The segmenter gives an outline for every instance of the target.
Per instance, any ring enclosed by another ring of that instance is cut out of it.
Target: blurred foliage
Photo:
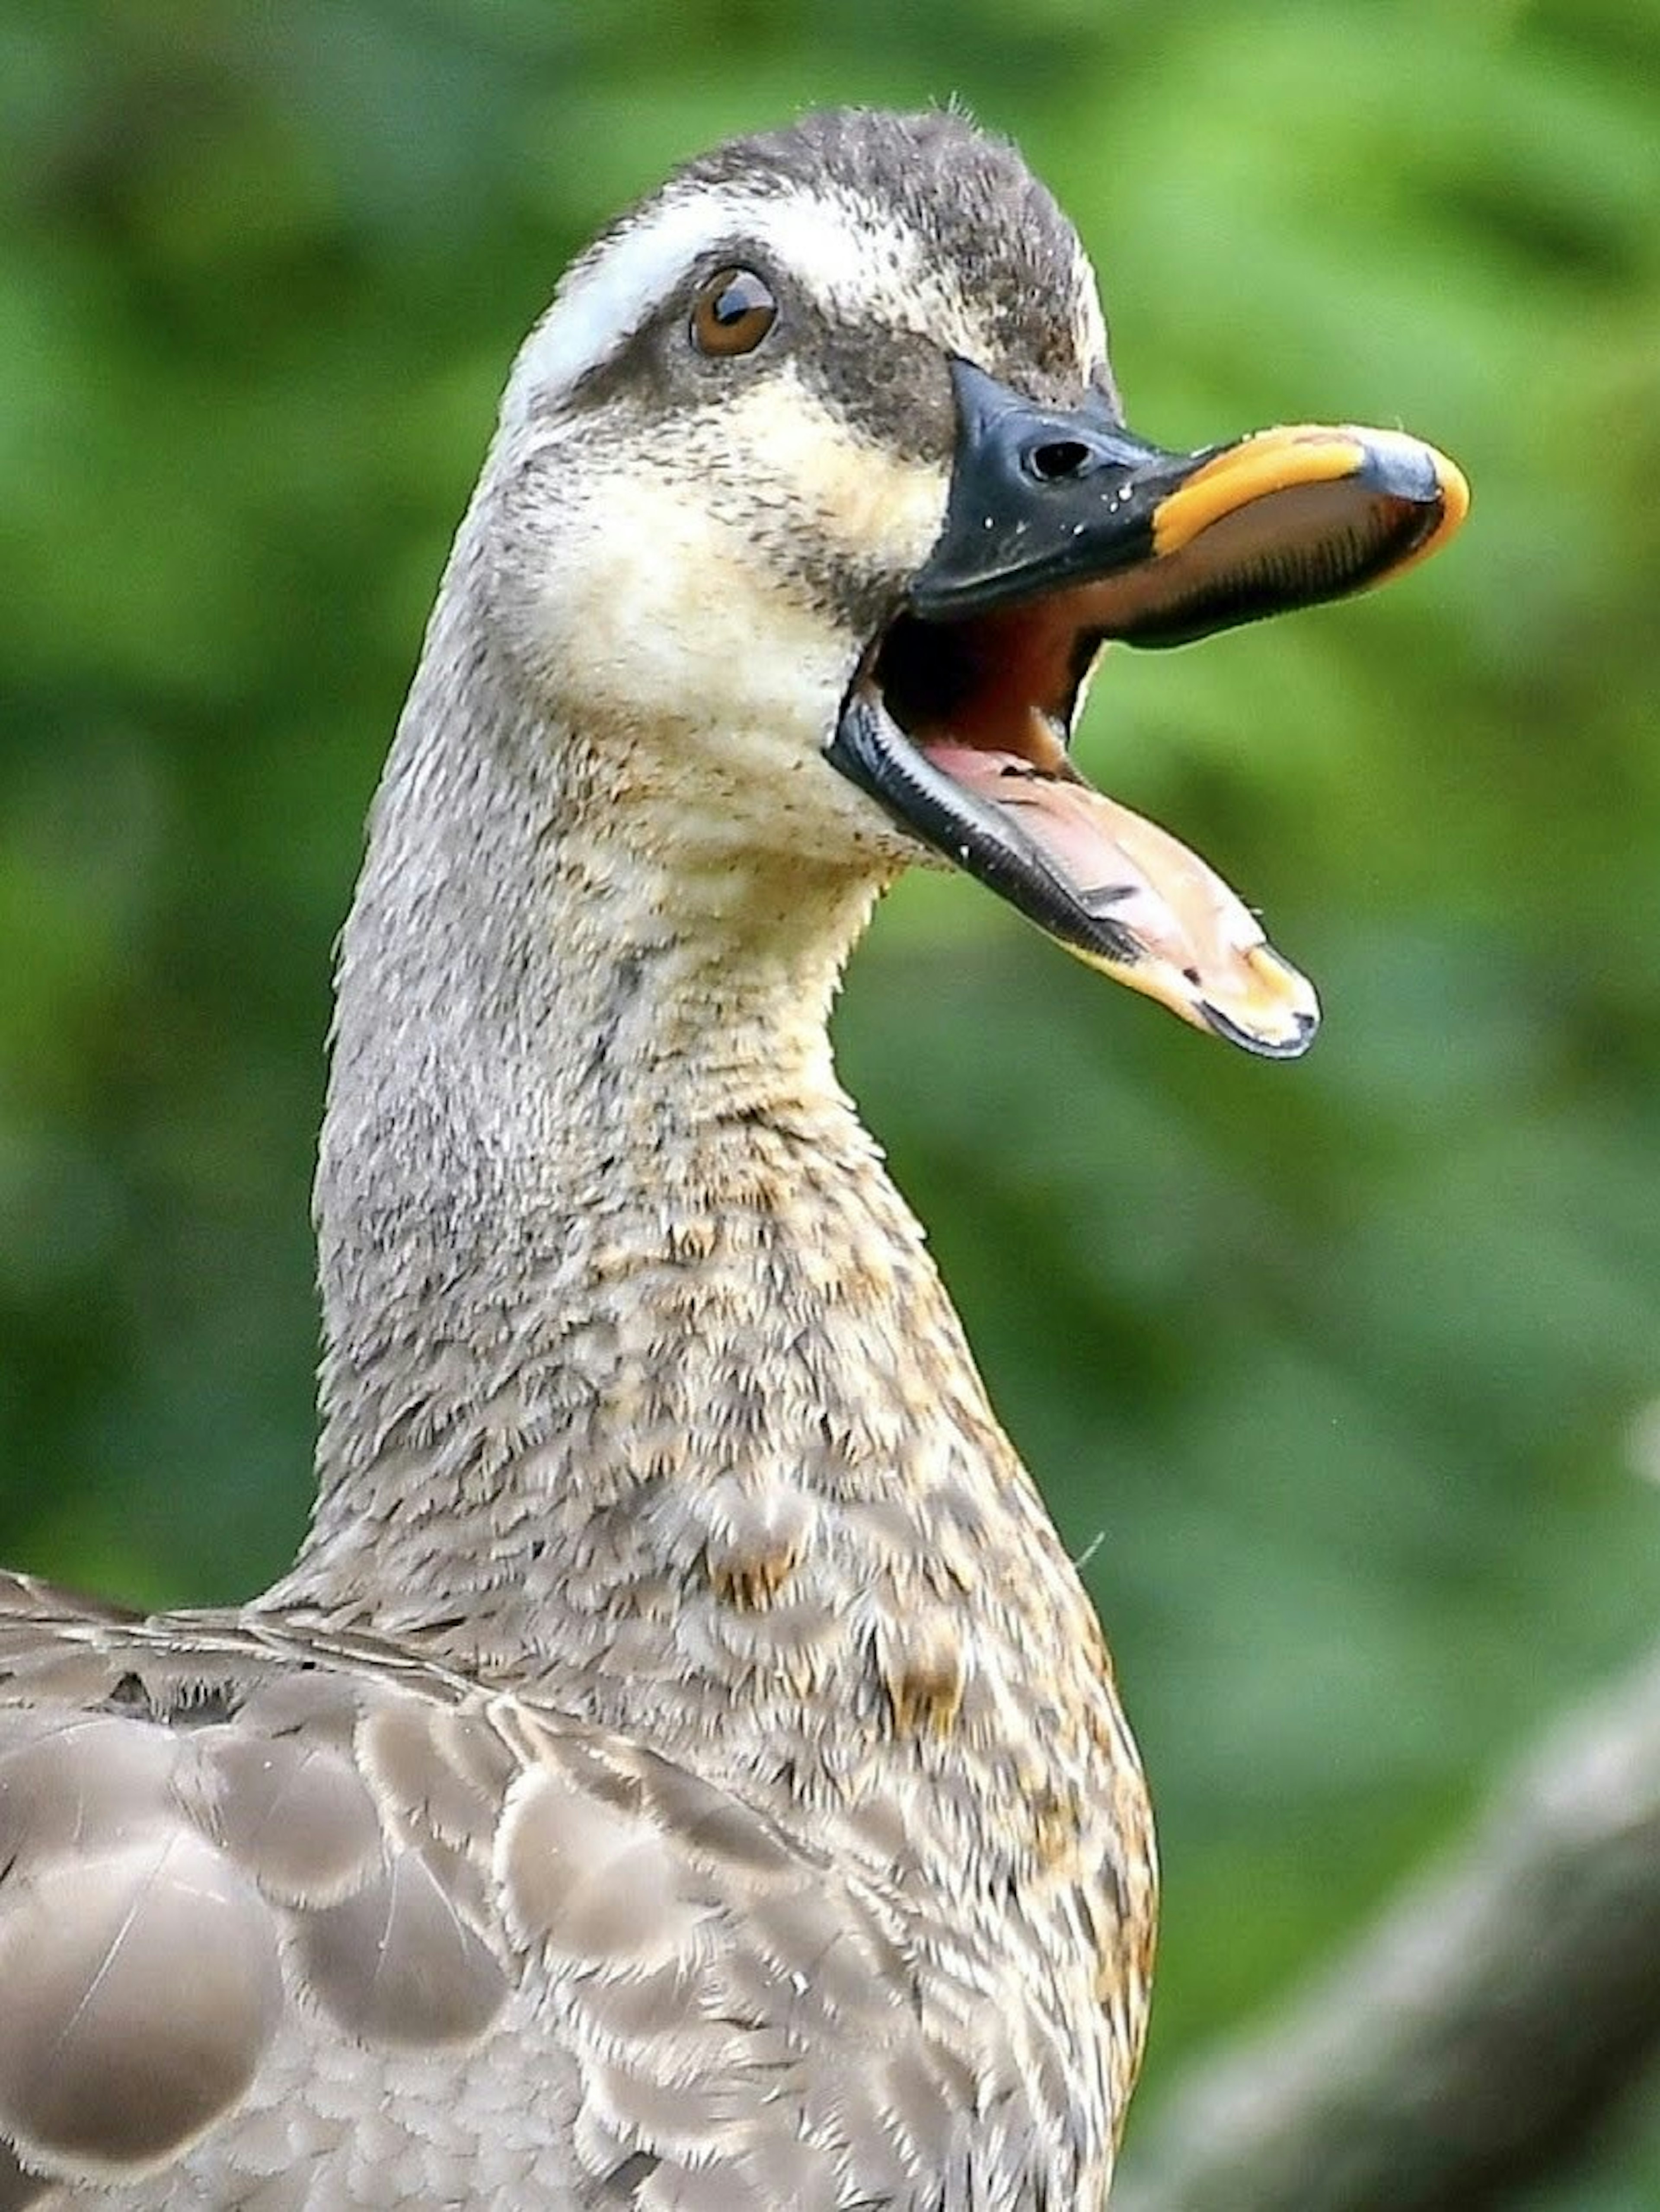
[[[1325,994],[1329,1026],[1311,1060],[1284,1069],[1230,1055],[1061,959],[965,883],[923,880],[897,893],[856,969],[840,1030],[845,1067],[933,1234],[1004,1413],[1089,1567],[1160,1799],[1169,1905],[1151,2072],[1267,2001],[1456,1826],[1485,1782],[1554,1709],[1649,1636],[1660,1600],[1653,1404],[1660,1395],[1660,0],[1292,0],[1230,10],[1177,0],[921,1],[752,0],[5,0],[0,21],[0,1539],[12,1560],[143,1602],[240,1595],[283,1563],[304,1517],[313,1331],[306,1191],[321,1083],[328,957],[378,761],[512,349],[583,233],[703,143],[823,101],[961,99],[1022,143],[1078,220],[1105,272],[1132,419],[1170,443],[1301,416],[1407,422],[1466,463],[1476,513],[1453,551],[1374,600],[1104,672],[1082,748],[1098,777],[1191,836],[1255,896]],[[1654,2109],[1619,2125],[1554,2207],[1624,2212],[1660,2199]]]

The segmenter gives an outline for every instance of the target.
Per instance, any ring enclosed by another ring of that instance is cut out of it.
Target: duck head
[[[516,363],[481,495],[490,501],[492,633],[613,797],[617,834],[678,842],[702,875],[768,864],[774,891],[838,874],[880,886],[918,859],[971,872],[1081,958],[1232,1042],[1271,1057],[1302,1052],[1318,1019],[1311,986],[1268,945],[1253,913],[1195,853],[1086,781],[1069,750],[1085,687],[1108,642],[1158,647],[1369,586],[1445,542],[1468,504],[1458,470],[1428,447],[1394,432],[1302,425],[1173,453],[1128,429],[1111,374],[1093,271],[1073,229],[1013,150],[955,117],[842,112],[730,144],[688,165],[576,261]]]

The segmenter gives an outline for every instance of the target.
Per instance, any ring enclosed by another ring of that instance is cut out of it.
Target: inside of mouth
[[[1029,862],[996,867],[987,878],[1075,951],[1161,1000],[1184,1018],[1262,1053],[1298,1052],[1313,1031],[1313,994],[1267,947],[1258,920],[1207,863],[1174,836],[1092,787],[1073,765],[1066,747],[1080,690],[1103,643],[1087,587],[956,622],[929,623],[902,611],[881,638],[867,667],[887,723],[968,801],[988,807],[1001,823],[1003,852],[1025,851]],[[974,872],[986,873],[983,855],[953,829],[932,841]]]
[[[927,623],[903,611],[884,634],[872,670],[889,717],[913,744],[931,757],[965,750],[998,757],[1011,774],[1069,777],[1067,746],[1079,690],[1100,647],[1099,635],[1080,630],[1065,609],[1037,603],[952,623]]]

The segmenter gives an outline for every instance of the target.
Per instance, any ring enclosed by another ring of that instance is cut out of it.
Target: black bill
[[[866,653],[827,750],[830,761],[927,844],[982,879],[1075,953],[1195,1023],[1260,1054],[1292,1057],[1307,1047],[1319,1018],[1313,987],[1269,947],[1254,915],[1207,865],[1167,833],[1091,787],[1066,751],[1087,677],[1107,641],[1162,647],[1362,589],[1422,558],[1450,538],[1468,509],[1468,488],[1456,466],[1426,445],[1394,432],[1315,426],[1283,427],[1188,455],[1171,454],[1133,437],[1098,397],[1074,411],[1041,408],[961,362],[955,364],[960,436],[944,526],[902,610]]]

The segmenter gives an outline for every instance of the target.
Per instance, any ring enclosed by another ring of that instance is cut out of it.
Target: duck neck
[[[741,1782],[764,1771],[827,1802],[866,1789],[882,1745],[929,1743],[942,1759],[958,1723],[992,1759],[1026,1835],[1101,1757],[1126,1757],[1088,1601],[994,1416],[921,1236],[833,1076],[825,1024],[842,961],[873,902],[873,883],[690,853],[683,823],[672,878],[589,777],[580,744],[511,710],[476,665],[453,686],[441,617],[375,807],[360,890],[342,943],[331,1073],[317,1192],[325,1323],[319,1502],[299,1562],[267,1601],[422,1640],[472,1671],[511,1680]]]
[[[727,1266],[739,1226],[781,1238],[793,1194],[775,1182],[787,1153],[817,1161],[817,1175],[877,1173],[873,1152],[833,1075],[825,1024],[842,966],[879,888],[867,880],[747,862],[715,823],[674,822],[672,871],[650,806],[630,809],[637,776],[624,757],[605,788],[588,750],[522,705],[520,690],[466,646],[477,635],[452,590],[441,600],[373,811],[364,865],[339,949],[329,1086],[315,1194],[324,1325],[317,1506],[288,1591],[328,1607],[442,1615],[557,1584],[586,1504],[628,1480],[626,1442],[674,1390],[682,1342],[697,1333],[701,1286]],[[774,1350],[757,1297],[745,1369],[762,1372]]]

